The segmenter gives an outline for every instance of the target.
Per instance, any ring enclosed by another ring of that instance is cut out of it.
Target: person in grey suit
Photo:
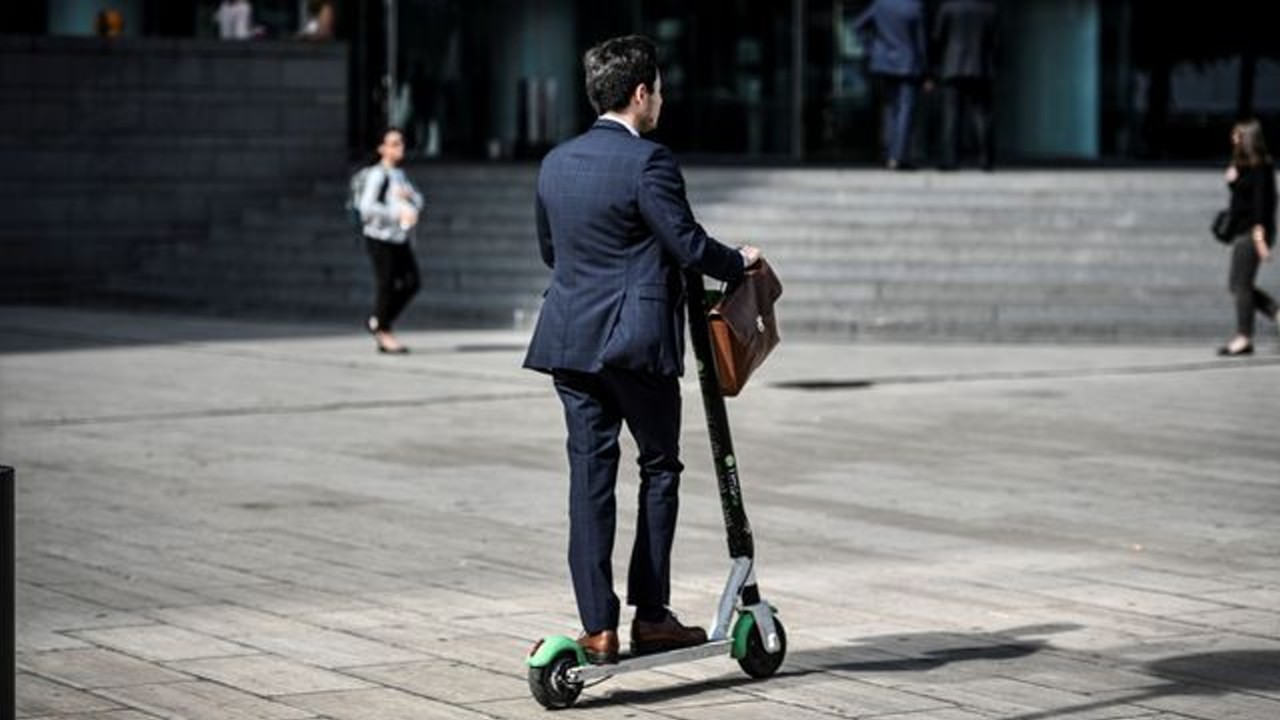
[[[891,169],[905,169],[911,166],[910,143],[916,106],[926,68],[926,32],[923,1],[919,0],[874,0],[870,6],[853,21],[854,28],[870,47],[870,71],[879,81],[884,93],[885,109],[884,126],[887,130],[885,148],[886,166]]]
[[[524,363],[527,368],[550,373],[564,409],[570,477],[569,566],[584,634],[578,640],[593,663],[612,663],[618,659],[619,600],[614,592],[611,563],[616,517],[614,493],[619,461],[618,433],[625,422],[639,450],[639,514],[628,576],[627,602],[636,608],[631,630],[631,649],[639,654],[704,643],[705,630],[681,624],[669,610],[670,560],[678,507],[681,401],[678,377],[683,373],[685,268],[725,281],[737,281],[760,253],[749,245],[735,251],[710,237],[695,220],[687,201],[682,175],[670,149],[640,137],[657,126],[663,103],[654,43],[639,36],[610,39],[590,49],[584,56],[587,96],[599,116],[587,132],[554,148],[542,161],[537,185],[536,222],[541,257],[553,273]]]
[[[946,0],[939,9],[934,24],[932,38],[939,60],[938,75],[941,79],[944,104],[943,141],[943,169],[950,169],[957,166],[963,141],[963,131],[967,114],[975,131],[980,161],[984,171],[994,168],[993,79],[995,74],[999,45],[997,11],[993,0]]]

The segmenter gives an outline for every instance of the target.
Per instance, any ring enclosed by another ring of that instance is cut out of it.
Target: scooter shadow
[[[789,651],[782,668],[772,679],[758,680],[739,674],[684,682],[677,673],[670,673],[672,687],[640,691],[623,689],[592,697],[585,697],[576,704],[580,708],[617,704],[644,705],[669,703],[719,690],[734,690],[742,687],[787,681],[794,685],[797,681],[829,679],[832,672],[866,673],[925,672],[956,663],[980,661],[1004,661],[1025,658],[1049,646],[1048,641],[1035,637],[1079,629],[1076,624],[1047,624],[1019,627],[996,632],[969,634],[938,632],[890,634],[856,639],[848,645]]]

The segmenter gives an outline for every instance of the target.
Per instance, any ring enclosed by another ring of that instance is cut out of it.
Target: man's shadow
[[[1134,690],[1128,694],[1114,696],[1107,699],[1014,716],[1006,720],[1044,720],[1100,710],[1127,704],[1139,704],[1148,701],[1187,696],[1216,697],[1239,692],[1252,692],[1274,693],[1280,690],[1280,650],[1234,650],[1218,652],[1198,653],[1167,657],[1144,665],[1143,670],[1161,684]],[[1280,698],[1271,697],[1280,708]]]
[[[788,651],[783,667],[775,678],[802,678],[822,675],[833,671],[874,673],[885,672],[924,672],[955,663],[982,661],[1005,661],[1027,657],[1047,647],[1049,642],[1038,637],[1079,629],[1075,624],[1046,624],[1020,627],[989,633],[968,634],[937,632],[891,634],[861,638],[849,645],[805,650]],[[673,676],[672,687],[649,691],[620,690],[597,697],[585,698],[578,703],[578,707],[620,703],[638,705],[661,703],[702,694],[712,690],[725,690],[761,682],[743,675],[684,682]]]

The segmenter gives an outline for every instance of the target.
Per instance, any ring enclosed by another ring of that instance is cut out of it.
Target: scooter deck
[[[620,655],[618,663],[581,666],[567,671],[568,679],[573,682],[588,682],[635,671],[646,670],[666,665],[728,655],[733,641],[726,639],[711,641],[695,646],[675,650],[638,655],[625,654]]]

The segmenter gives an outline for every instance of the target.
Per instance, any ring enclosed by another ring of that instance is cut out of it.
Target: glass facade
[[[760,162],[871,163],[880,160],[879,88],[866,69],[867,51],[850,25],[869,0],[378,0],[336,0],[339,38],[351,46],[351,148],[371,148],[379,128],[390,122],[406,128],[412,155],[421,158],[536,158],[550,146],[586,128],[593,116],[582,91],[580,53],[603,38],[635,32],[651,36],[660,47],[666,105],[657,138],[687,156]],[[1199,161],[1223,157],[1229,125],[1241,114],[1258,114],[1273,137],[1280,136],[1280,46],[1271,41],[1255,1],[1220,0],[1213,13],[1176,13],[1163,0],[997,0],[1003,39],[996,86],[996,141],[1001,162]],[[25,0],[1,19],[0,32],[88,34],[95,14],[110,7],[123,14],[126,34],[210,36],[213,0]],[[307,0],[252,0],[264,37],[291,37],[305,17]],[[937,159],[941,120],[940,93],[924,94],[917,113],[914,143],[916,158],[926,164]],[[394,83],[388,83],[387,39],[394,37]],[[931,13],[941,0],[926,0]]]
[[[98,18],[104,12],[118,13],[122,23],[121,37],[163,36],[178,37],[216,37],[215,11],[220,0],[22,0],[6,7],[0,31],[15,33],[67,36],[91,36],[99,33]],[[301,28],[309,0],[252,0],[253,25],[260,38],[282,38],[294,36]]]
[[[580,51],[603,38],[631,32],[645,33],[659,44],[667,105],[656,138],[688,156],[773,162],[868,163],[880,160],[879,87],[866,69],[867,51],[851,25],[870,0],[795,0],[763,2],[748,0],[623,0],[606,4],[573,0],[472,0],[396,0],[402,20],[397,36],[406,54],[416,45],[443,57],[425,63],[458,80],[443,100],[404,111],[403,118],[429,129],[416,133],[415,151],[424,156],[534,158],[550,145],[582,130],[593,117],[581,90]],[[1171,19],[1167,5],[1153,0],[999,0],[1002,48],[996,85],[997,143],[1002,161],[1041,163],[1153,160],[1196,161],[1223,157],[1227,130],[1239,113],[1257,113],[1270,129],[1280,118],[1280,46],[1268,45],[1258,29]],[[916,118],[914,153],[925,163],[937,158],[942,113],[939,93],[924,94]],[[433,24],[410,20],[425,11],[439,16],[444,7],[449,37],[443,41]],[[1251,3],[1224,0],[1223,17],[1248,13]]]
[[[641,14],[643,31],[659,45],[666,103],[660,132],[663,140],[694,154],[744,154],[757,157],[786,156],[792,152],[792,106],[796,76],[793,53],[796,42],[791,3],[754,3],[747,0],[716,0],[700,4],[669,0],[644,4]]]

